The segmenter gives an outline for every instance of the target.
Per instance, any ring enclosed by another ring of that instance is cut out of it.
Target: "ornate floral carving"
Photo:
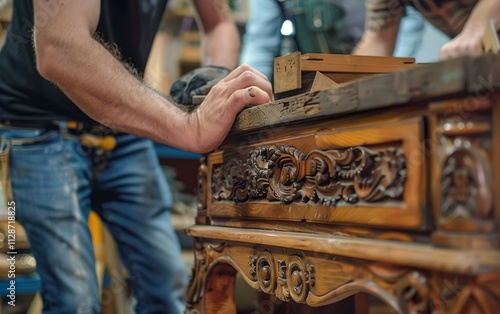
[[[484,220],[489,218],[492,212],[491,171],[489,164],[478,150],[470,146],[465,140],[457,139],[455,142],[455,150],[445,159],[441,176],[441,205],[442,217],[463,216],[461,217],[480,219]]]
[[[220,200],[233,199],[236,201],[245,201],[248,197],[248,193],[246,187],[245,178],[247,177],[246,170],[243,164],[243,161],[236,159],[232,159],[223,165],[215,165],[213,169],[212,182],[212,193],[214,200]]]
[[[379,201],[387,198],[398,199],[403,193],[406,176],[406,165],[404,156],[401,150],[393,148],[376,151],[371,150],[365,147],[355,147],[346,149],[325,151],[313,150],[306,155],[294,147],[284,145],[276,146],[258,147],[250,152],[246,164],[240,159],[232,159],[224,164],[214,166],[212,174],[212,192],[214,201],[233,201],[240,202],[266,199],[270,201],[314,203],[312,204],[335,205],[341,201],[348,203],[356,203],[360,201],[371,202]]]

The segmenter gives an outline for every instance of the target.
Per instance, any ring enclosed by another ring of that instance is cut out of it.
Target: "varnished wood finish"
[[[431,65],[424,65],[342,84],[331,89],[292,97],[242,111],[228,137],[218,150],[206,156],[200,167],[200,203],[197,224],[185,231],[196,240],[195,270],[188,296],[188,312],[211,313],[233,312],[234,302],[232,292],[213,288],[212,284],[219,282],[232,289],[232,278],[237,272],[249,286],[283,302],[293,302],[319,310],[362,292],[380,299],[397,313],[496,313],[500,307],[500,196],[496,191],[500,181],[500,55],[486,55],[476,58],[461,58]],[[278,310],[293,312],[297,306],[280,306]],[[362,311],[361,305],[344,312]],[[218,297],[209,294],[217,290]]]

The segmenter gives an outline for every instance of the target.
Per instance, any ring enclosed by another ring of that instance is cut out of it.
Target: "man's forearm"
[[[202,42],[202,65],[213,65],[222,66],[233,69],[237,66],[239,57],[240,43],[239,34],[233,21],[229,7],[226,0],[192,0],[196,9],[198,21],[198,25],[202,28],[204,35]]]
[[[500,0],[480,0],[476,5],[470,15],[462,31],[462,33],[470,35],[482,36],[483,35],[489,20],[492,19],[496,30],[500,29]]]
[[[34,0],[35,15],[45,5],[59,5],[59,13],[43,23],[37,23],[35,18],[34,39],[37,67],[41,75],[54,83],[81,109],[89,116],[97,121],[119,130],[132,133],[183,149],[200,153],[211,151],[220,145],[230,130],[236,116],[248,104],[261,104],[271,101],[272,95],[270,83],[259,73],[250,67],[239,67],[211,88],[205,101],[195,110],[189,113],[184,112],[172,104],[162,96],[146,86],[137,78],[130,74],[124,65],[93,37],[99,21],[100,0],[72,1],[61,4],[58,0]],[[216,16],[205,25],[209,33],[214,30],[221,21],[220,17]],[[212,1],[199,0],[200,4],[210,5],[214,8]],[[203,13],[212,16],[209,9]],[[252,94],[247,91],[248,87],[252,87]]]
[[[205,37],[202,42],[202,61],[203,65],[212,65],[223,66],[233,70],[237,66],[240,49],[240,38],[234,23],[228,21],[220,24],[209,32],[207,32]]]
[[[355,48],[352,54],[359,55],[386,56],[391,56],[393,53],[398,32],[400,23],[400,17],[396,17],[393,21],[381,29],[375,30],[366,29],[364,33],[362,38]]]
[[[492,19],[496,29],[498,30],[500,26],[500,1],[496,0],[480,0],[475,6],[468,18],[462,30],[454,39],[447,43],[441,48],[440,55],[440,59],[443,60],[454,58],[461,56],[476,56],[483,53],[482,40],[490,19]]]
[[[38,65],[41,73],[45,78],[53,82],[90,117],[99,122],[122,131],[144,136],[163,143],[190,150],[189,132],[184,131],[186,114],[174,106],[169,105],[167,100],[146,86],[138,79],[129,73],[122,63],[115,58],[107,49],[90,36],[50,38],[50,35],[44,34],[44,45],[37,50]]]
[[[384,38],[378,34],[369,31],[365,33],[360,41],[356,46],[352,54],[357,55],[380,56],[391,56],[393,53],[395,45],[395,41],[393,40]]]

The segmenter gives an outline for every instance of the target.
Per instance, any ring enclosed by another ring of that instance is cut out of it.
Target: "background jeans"
[[[137,299],[136,313],[181,313],[184,309],[184,297],[187,281],[187,273],[181,258],[179,244],[170,221],[171,195],[151,141],[123,133],[116,136],[117,146],[111,153],[106,167],[94,178],[92,172],[92,153],[90,149],[81,146],[77,136],[62,134],[59,130],[19,129],[0,129],[0,136],[11,138],[11,173],[17,219],[26,230],[42,281],[42,296],[44,303],[44,313],[98,313],[100,309],[93,248],[87,220],[91,208],[97,212],[115,239],[122,259],[130,274],[134,292]]]

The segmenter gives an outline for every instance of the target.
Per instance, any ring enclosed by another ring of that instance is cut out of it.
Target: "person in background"
[[[130,274],[138,313],[183,313],[187,275],[180,254],[180,249],[170,221],[171,196],[151,142],[143,137],[188,151],[202,153],[215,149],[229,132],[237,113],[247,105],[267,103],[272,99],[271,84],[262,74],[245,65],[230,72],[238,63],[239,38],[225,0],[195,0],[194,4],[204,30],[203,53],[203,67],[181,79],[172,95],[179,100],[188,100],[197,93],[208,93],[204,102],[196,109],[188,112],[177,107],[172,100],[158,93],[144,84],[141,77],[157,30],[166,6],[166,0],[96,0],[76,1],[46,0],[14,1],[13,19],[0,55],[0,133],[2,162],[9,156],[9,168],[17,219],[25,228],[41,279],[41,291],[44,313],[100,313],[93,247],[87,221],[91,208],[98,213],[115,239],[122,259]]]
[[[249,17],[243,39],[242,52],[240,59],[240,64],[248,64],[263,73],[272,80],[273,62],[275,57],[294,51],[324,53],[337,53],[350,54],[363,34],[365,19],[365,0],[312,0],[308,1],[292,0],[250,0]],[[395,53],[396,56],[414,57],[419,46],[424,28],[424,22],[420,15],[410,7],[400,30],[402,42]],[[287,36],[283,41],[282,28],[286,32],[286,25],[294,25],[295,36]],[[286,45],[291,37],[294,39],[295,45]],[[292,23],[284,22],[289,18]]]
[[[466,55],[475,56],[482,53],[482,37],[491,19],[496,30],[500,30],[500,1],[496,0],[411,0],[407,1],[397,0],[367,0],[366,9],[366,26],[362,39],[353,53],[360,55],[391,55],[394,49],[397,33],[406,7],[411,6],[415,8],[438,29],[445,33],[453,39],[441,48],[440,59],[444,60]]]

